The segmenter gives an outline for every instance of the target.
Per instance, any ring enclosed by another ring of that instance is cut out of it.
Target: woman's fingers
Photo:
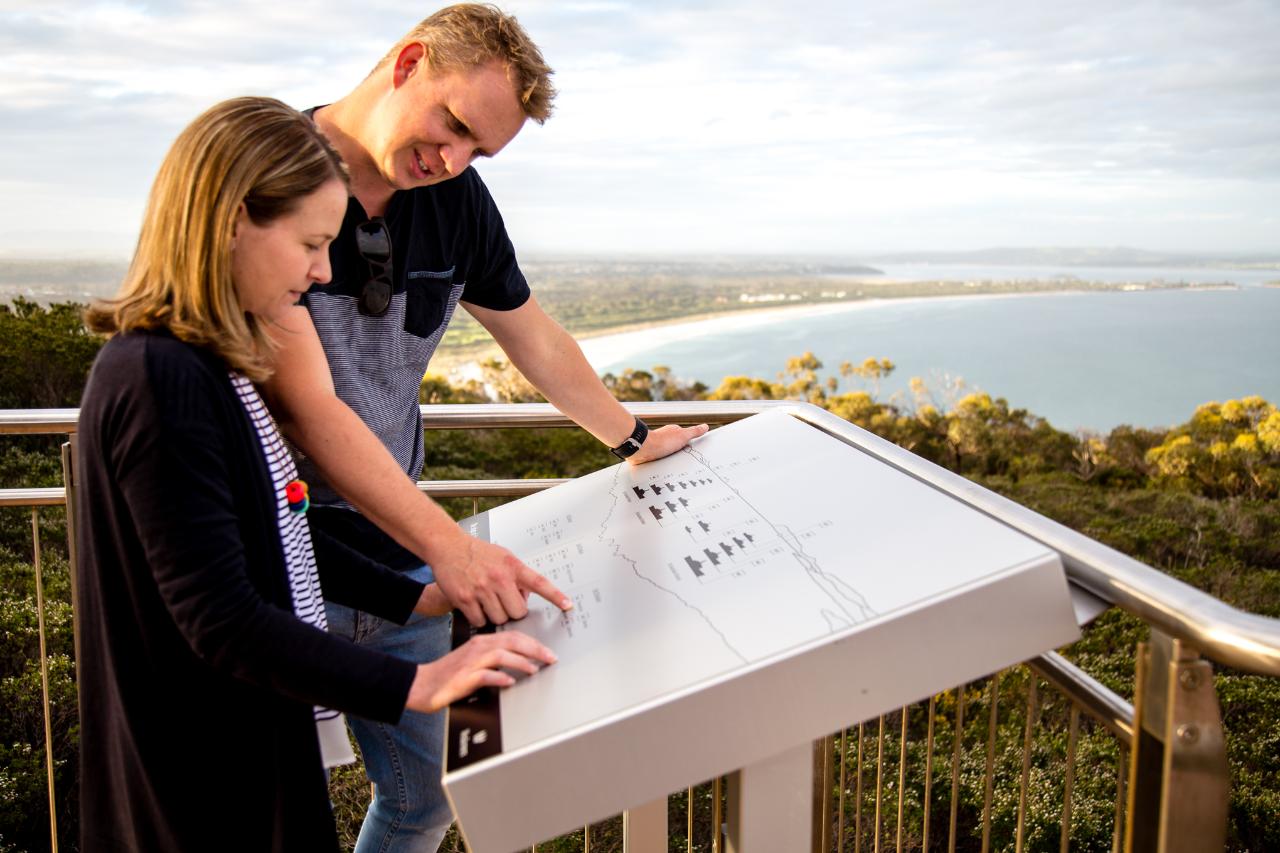
[[[435,662],[419,666],[419,676],[422,680],[411,692],[409,706],[415,710],[437,710],[483,687],[508,687],[516,682],[512,672],[534,675],[542,666],[554,663],[558,659],[550,649],[530,636],[516,631],[504,631],[499,633],[475,636],[462,646]],[[429,698],[424,706],[418,697]]]

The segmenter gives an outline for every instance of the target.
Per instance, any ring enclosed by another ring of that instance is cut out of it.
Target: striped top
[[[276,517],[291,593],[294,613],[301,620],[321,630],[328,628],[324,602],[309,528],[304,514],[292,512],[286,494],[286,486],[298,477],[293,458],[257,390],[246,377],[233,372],[229,375],[232,385],[259,438],[270,475],[276,504]],[[345,723],[340,712],[316,706],[315,713],[325,766],[330,767],[355,761],[345,731]]]

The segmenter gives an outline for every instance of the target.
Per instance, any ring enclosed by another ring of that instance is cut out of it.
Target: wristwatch
[[[620,459],[625,461],[639,450],[646,439],[649,431],[644,421],[636,416],[634,429],[630,436],[617,447],[611,448],[610,452]]]

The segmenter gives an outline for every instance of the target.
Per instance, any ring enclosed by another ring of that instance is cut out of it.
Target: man
[[[470,162],[499,153],[531,118],[540,124],[549,116],[554,92],[541,53],[515,21],[491,6],[460,5],[442,10],[415,27],[349,95],[312,113],[316,124],[341,153],[350,168],[352,196],[342,230],[330,249],[333,283],[311,289],[287,324],[268,394],[281,426],[301,453],[302,477],[310,484],[312,529],[323,537],[428,584],[422,602],[441,594],[474,624],[524,617],[528,593],[536,593],[566,610],[572,605],[566,595],[503,548],[469,537],[413,484],[424,462],[417,392],[428,362],[459,301],[491,333],[514,365],[558,408],[622,457],[638,463],[670,454],[705,432],[707,427],[647,429],[609,395],[571,337],[539,308],[529,291],[496,207]],[[408,713],[397,728],[351,720],[376,792],[357,843],[357,851],[435,850],[452,817],[439,788],[442,718]],[[415,618],[401,628],[330,605],[329,625],[353,639],[413,660],[433,659],[448,650],[448,618]]]

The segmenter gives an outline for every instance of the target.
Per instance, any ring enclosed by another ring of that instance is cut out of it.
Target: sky
[[[518,16],[556,70],[556,113],[543,127],[530,123],[500,156],[479,164],[521,253],[752,253],[872,256],[877,252],[1023,246],[1129,246],[1158,251],[1280,254],[1280,0],[943,2],[939,0],[717,0],[618,2],[528,1],[501,4]],[[385,1],[264,3],[254,0],[125,2],[0,0],[0,255],[129,256],[151,180],[171,140],[190,119],[219,99],[244,94],[273,95],[300,108],[329,102],[348,92],[407,29],[438,6]]]

